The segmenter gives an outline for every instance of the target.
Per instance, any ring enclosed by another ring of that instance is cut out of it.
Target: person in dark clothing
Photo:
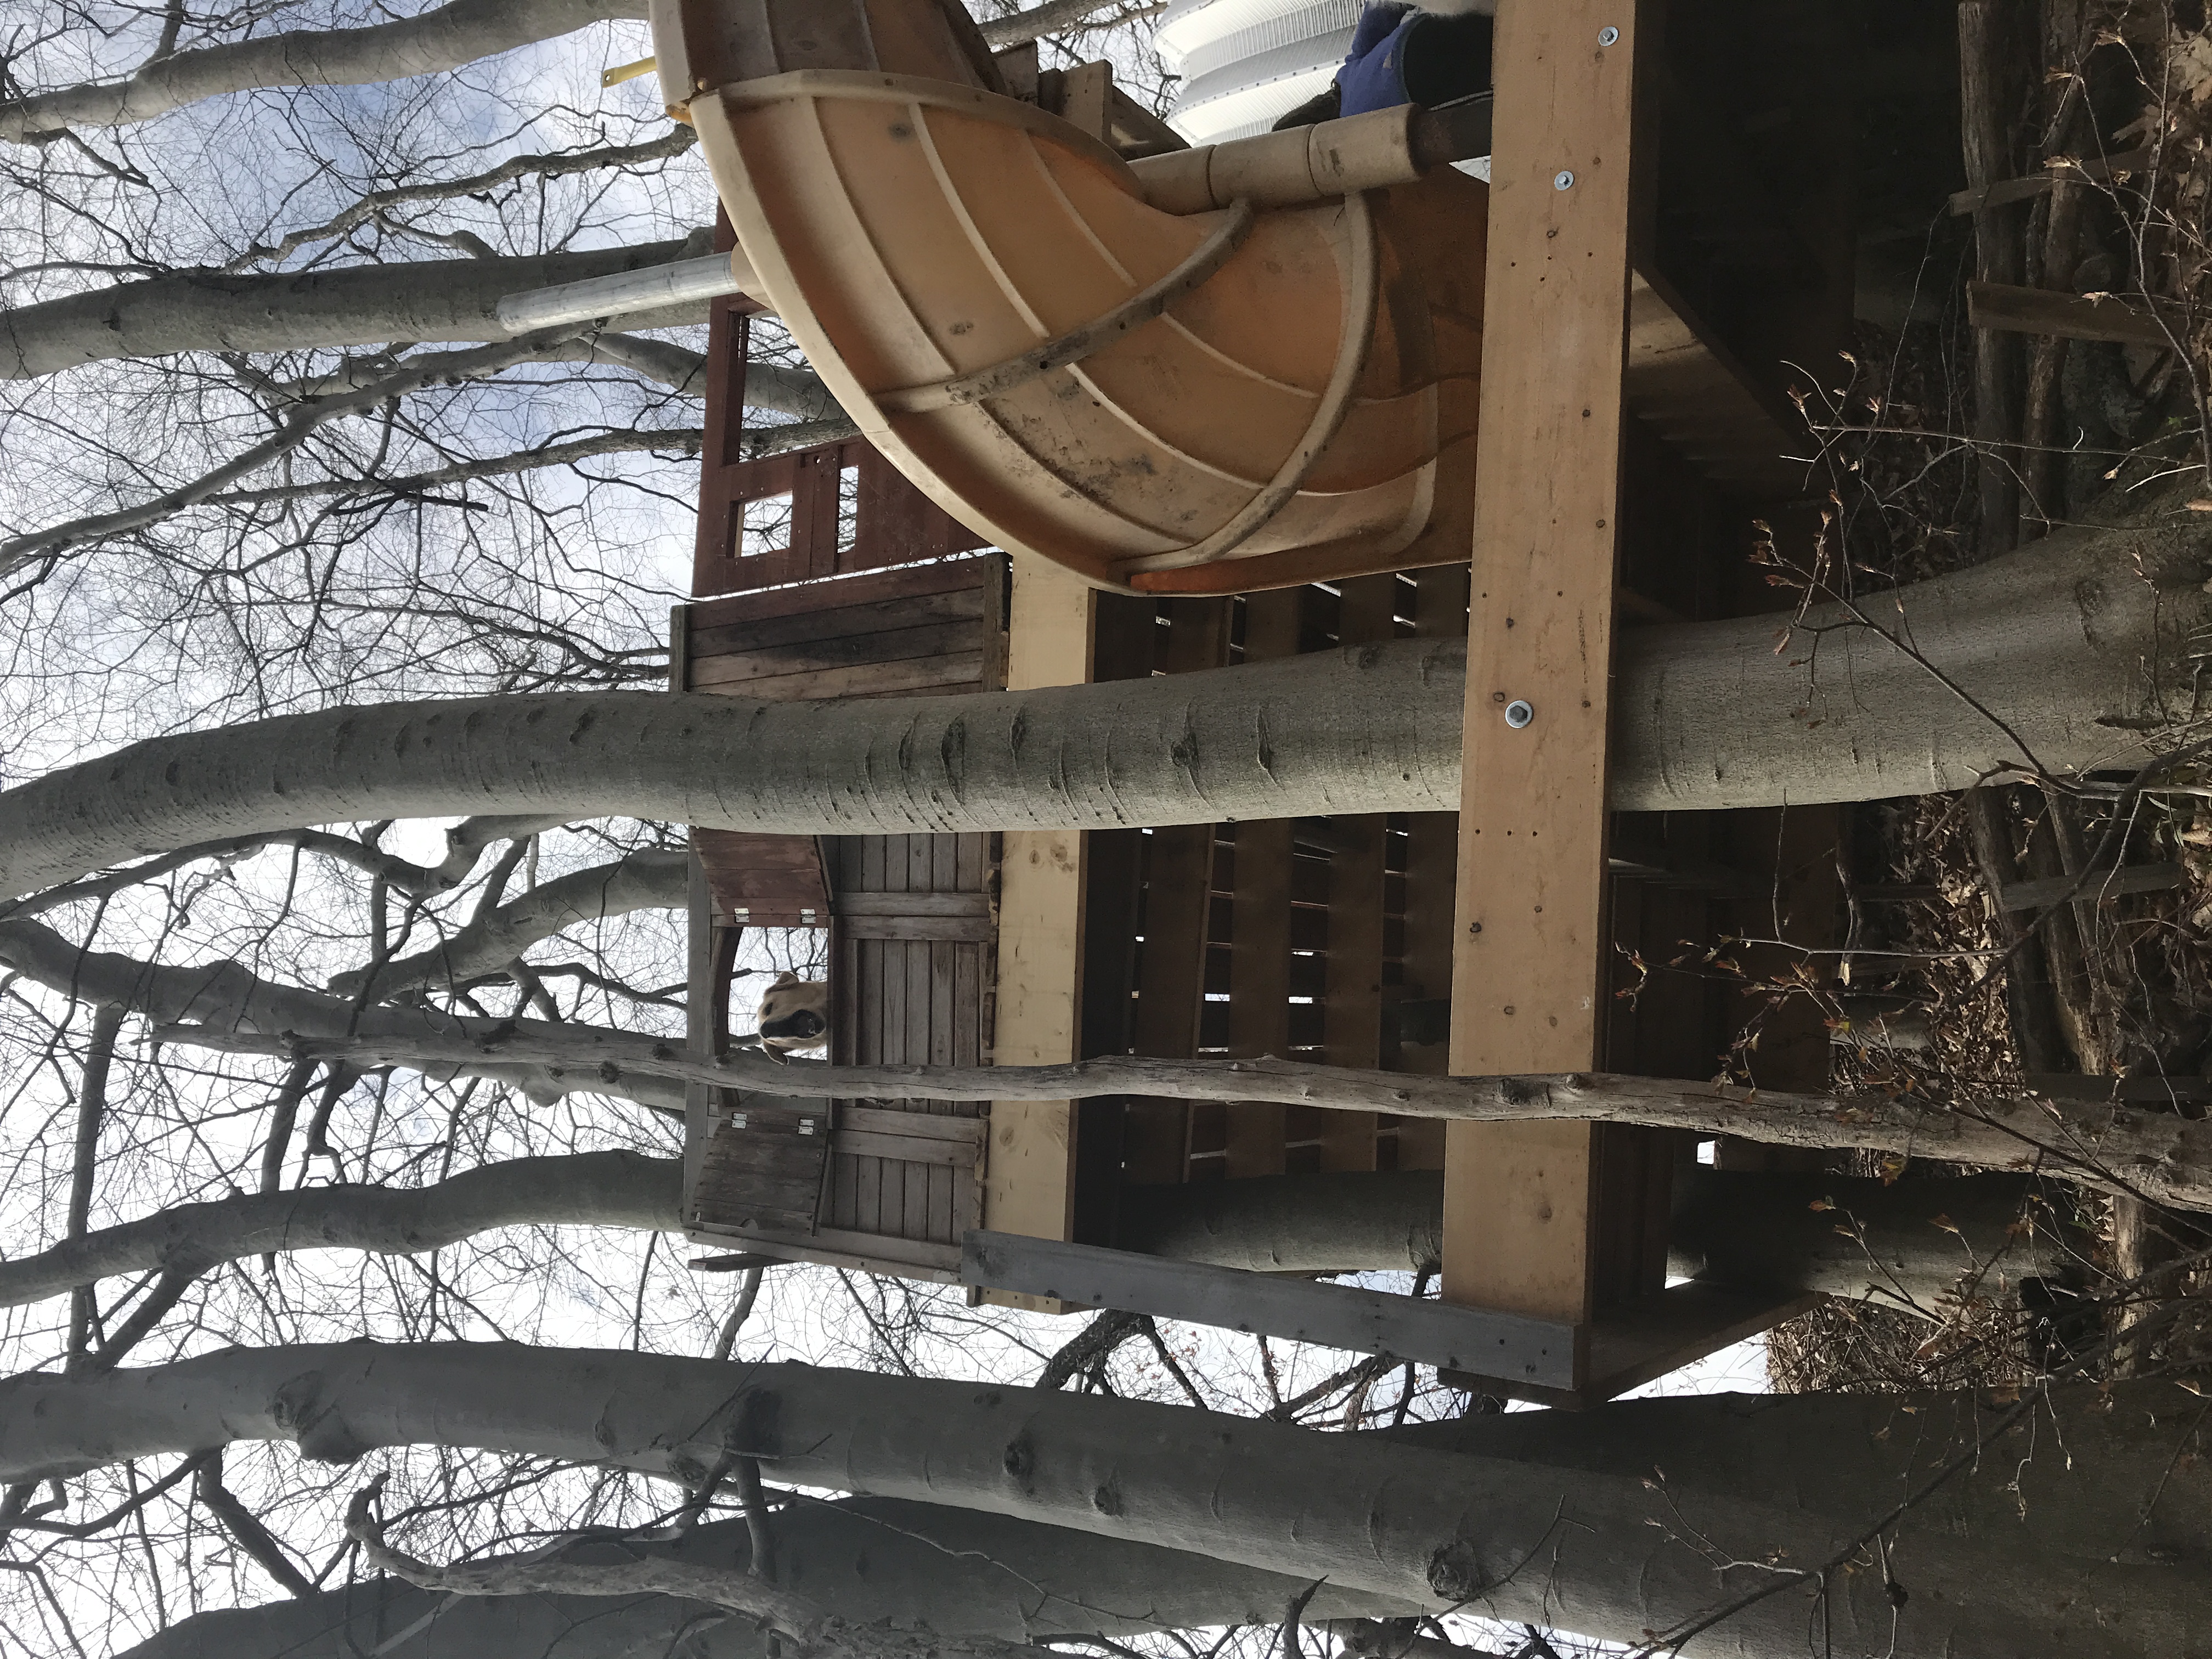
[[[1390,0],[1367,5],[1356,27],[1351,51],[1328,88],[1277,120],[1273,130],[1279,131],[1409,103],[1430,108],[1490,89],[1492,21],[1489,16],[1464,13],[1444,14]]]

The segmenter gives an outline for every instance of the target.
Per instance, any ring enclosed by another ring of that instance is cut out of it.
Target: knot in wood
[[[1482,1570],[1474,1546],[1464,1539],[1455,1539],[1437,1549],[1431,1556],[1426,1575],[1430,1589],[1443,1600],[1462,1604],[1477,1599],[1491,1586],[1489,1577]]]

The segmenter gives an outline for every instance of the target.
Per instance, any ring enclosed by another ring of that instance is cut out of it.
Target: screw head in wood
[[[1575,182],[1575,175],[1571,171],[1563,169],[1557,173],[1553,180],[1555,190],[1564,191],[1571,189]]]
[[[1534,710],[1528,701],[1517,699],[1509,703],[1504,711],[1504,717],[1508,725],[1516,729],[1524,728],[1533,722]]]
[[[1601,47],[1609,47],[1616,44],[1620,38],[1620,33],[1617,27],[1608,26],[1600,29],[1597,39]]]

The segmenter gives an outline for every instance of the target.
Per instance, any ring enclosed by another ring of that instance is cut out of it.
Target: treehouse
[[[658,63],[669,104],[698,129],[726,210],[722,240],[860,428],[858,437],[774,454],[743,423],[753,298],[716,301],[695,587],[673,622],[675,689],[759,698],[909,697],[1184,673],[1404,637],[1468,639],[1462,811],[1079,833],[782,838],[695,833],[690,1041],[705,1054],[730,1041],[731,962],[746,927],[824,930],[830,1060],[846,1064],[1034,1064],[1105,1055],[1274,1056],[1434,1075],[1614,1071],[1709,1079],[1757,1012],[1757,1077],[1768,1086],[1821,1086],[1829,1036],[1814,1015],[1766,1006],[1697,963],[1724,939],[1822,941],[1837,910],[1833,813],[1614,814],[1605,801],[1610,653],[1619,629],[1771,608],[1749,560],[1754,523],[1816,525],[1808,444],[1782,365],[1832,362],[1851,316],[1848,118],[1815,6],[1502,0],[1491,97],[1384,110],[1194,149],[1115,89],[1105,64],[1040,75],[1033,52],[990,56],[958,6],[930,0],[655,0]],[[1804,1298],[1756,1282],[1667,1281],[1670,1188],[1690,1146],[1667,1132],[1593,1123],[1442,1123],[1306,1107],[1121,1097],[1063,1103],[779,1098],[695,1088],[685,1214],[693,1243],[734,1257],[825,1261],[953,1284],[1030,1308],[1110,1306],[1325,1341],[1434,1364],[1474,1388],[1563,1404],[1602,1399],[1787,1316]],[[1442,1180],[1441,1302],[1164,1258],[1145,1249],[1131,1216],[1295,1175],[1312,1205],[1397,1170]],[[1745,87],[1776,108],[1756,154],[1717,112]],[[1749,978],[1796,965],[1781,948],[1740,948]],[[1489,157],[1489,184],[1450,164]]]

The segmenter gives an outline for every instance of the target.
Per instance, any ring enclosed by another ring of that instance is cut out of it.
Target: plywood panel
[[[1631,221],[1631,149],[1638,7],[1613,0],[1502,7],[1495,40],[1496,114],[1476,517],[1449,1061],[1455,1073],[1557,1072],[1590,1067],[1597,1060],[1606,838],[1605,785]],[[1452,1125],[1447,1142],[1443,1294],[1456,1302],[1583,1323],[1593,1314],[1589,1226],[1596,1152],[1587,1125]],[[1534,720],[1517,730],[1504,717],[1515,700],[1533,705]]]

